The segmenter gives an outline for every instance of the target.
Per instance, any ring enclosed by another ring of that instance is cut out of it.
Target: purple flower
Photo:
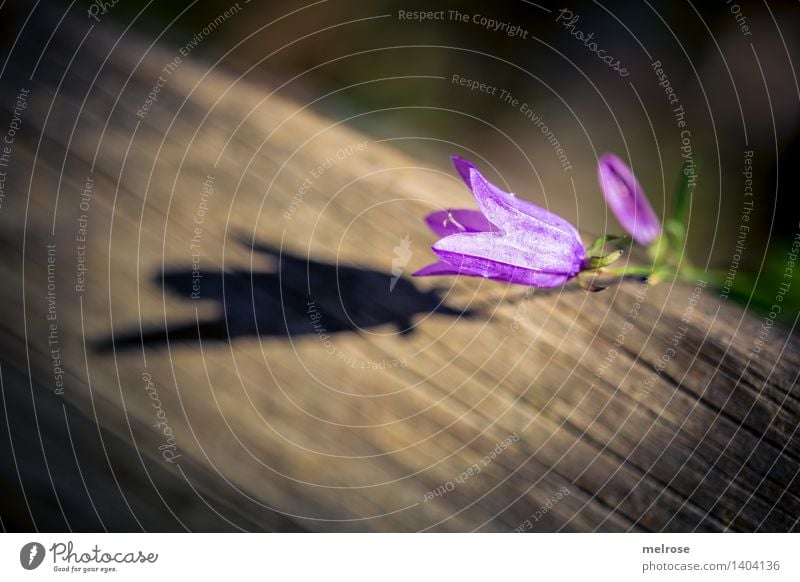
[[[468,275],[536,287],[554,287],[562,284],[579,273],[583,267],[586,253],[578,232],[569,222],[546,210],[500,189],[492,184],[470,163],[454,155],[453,163],[475,197],[479,210],[451,210],[436,212],[425,218],[432,231],[443,237],[431,247],[440,261],[417,271],[414,276],[449,275]]]
[[[598,162],[598,176],[600,185],[608,205],[620,223],[631,235],[634,240],[643,245],[648,245],[655,241],[661,234],[661,225],[644,192],[630,169],[620,158],[613,154],[608,153],[601,156]]]

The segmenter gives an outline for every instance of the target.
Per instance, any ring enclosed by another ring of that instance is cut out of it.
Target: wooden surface
[[[41,51],[56,22],[43,17],[22,36],[2,76],[0,128],[7,126],[20,88],[31,89],[0,210],[3,404],[3,449],[1,518],[10,529],[410,531],[626,531],[797,531],[800,508],[797,374],[800,342],[775,324],[756,358],[752,352],[765,320],[743,312],[707,286],[694,301],[695,286],[666,283],[649,289],[634,281],[592,295],[573,287],[519,298],[520,290],[481,280],[412,280],[408,273],[430,262],[432,237],[420,218],[434,208],[471,205],[468,193],[444,160],[416,160],[290,100],[254,72],[241,78],[189,57],[172,72],[147,115],[136,115],[175,51],[122,34],[108,23],[94,27],[67,19]],[[57,395],[48,337],[55,322],[65,382]],[[81,214],[86,215],[86,289],[76,292]],[[48,244],[54,244],[55,320],[48,319]],[[88,176],[92,182],[89,209],[80,207]],[[393,269],[403,274],[390,292]]]

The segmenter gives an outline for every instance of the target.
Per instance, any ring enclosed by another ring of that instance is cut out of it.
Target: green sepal
[[[623,256],[624,252],[623,250],[617,250],[605,256],[593,256],[587,257],[585,270],[591,270],[603,268],[617,261]]]
[[[589,292],[598,292],[603,290],[608,287],[595,284],[593,280],[590,281],[580,277],[578,277],[577,280],[580,287]]]
[[[669,236],[670,247],[676,255],[682,256],[686,240],[686,232],[687,214],[691,203],[690,198],[690,184],[689,173],[690,163],[684,162],[680,175],[673,205],[673,211],[671,217],[665,221],[664,230]],[[693,175],[696,175],[697,166],[695,165]]]
[[[587,254],[591,254],[592,252],[600,250],[606,243],[614,242],[618,245],[623,244],[628,244],[632,238],[628,235],[605,235],[595,240],[587,249]]]

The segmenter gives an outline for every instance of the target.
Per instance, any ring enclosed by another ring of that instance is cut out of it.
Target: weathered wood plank
[[[42,448],[66,480],[56,488],[70,516],[86,501],[75,467],[92,474],[92,487],[115,484],[131,498],[130,516],[114,514],[125,502],[96,490],[102,522],[111,529],[157,529],[514,530],[565,490],[531,527],[535,530],[794,530],[800,509],[797,368],[798,340],[776,326],[759,357],[750,355],[762,322],[703,288],[688,326],[683,324],[695,288],[685,285],[646,287],[631,281],[597,295],[570,288],[514,301],[496,295],[517,292],[483,280],[412,281],[406,276],[389,292],[394,247],[408,234],[415,247],[406,274],[430,260],[421,216],[432,208],[464,205],[465,189],[441,161],[421,163],[246,79],[186,59],[170,76],[147,116],[136,114],[172,53],[126,35],[119,45],[107,27],[94,29],[76,54],[86,28],[70,22],[58,30],[32,81],[27,78],[39,54],[31,40],[11,63],[1,95],[4,118],[19,86],[32,89],[23,134],[16,142],[8,196],[0,213],[4,249],[0,298],[9,311],[1,325],[5,408],[13,418],[26,418],[28,368],[45,438]],[[64,395],[55,395],[47,299],[47,244],[54,244],[58,342],[66,377]],[[56,513],[47,483],[32,465],[23,481],[41,496],[35,515]],[[86,214],[86,289],[76,292],[79,217]],[[165,418],[175,438],[174,462],[164,461],[159,421]],[[481,460],[511,434],[520,437],[483,467]],[[309,296],[320,313],[327,340],[313,330]],[[65,413],[77,446],[75,460],[62,435]],[[199,265],[202,300],[191,300],[194,264]],[[93,429],[114,443],[101,457]],[[459,482],[457,478],[477,462],[482,471]],[[88,207],[80,208],[88,176],[92,184]],[[99,523],[87,518],[76,526],[92,530]],[[655,369],[664,354],[671,354],[661,374]],[[452,485],[445,494],[430,498],[429,491]],[[20,511],[14,521],[31,526]],[[312,175],[330,157],[335,163]]]

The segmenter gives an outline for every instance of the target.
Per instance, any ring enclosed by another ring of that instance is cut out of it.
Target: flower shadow
[[[168,343],[226,342],[243,337],[287,337],[311,334],[353,332],[393,324],[399,336],[413,333],[415,317],[434,314],[452,317],[476,317],[480,313],[473,309],[459,309],[445,305],[440,290],[421,291],[410,279],[356,266],[324,262],[292,254],[267,245],[239,240],[253,251],[271,259],[275,266],[272,270],[193,271],[192,267],[165,270],[154,275],[154,283],[189,301],[215,302],[218,307],[217,317],[197,320],[165,321],[163,326],[125,330],[97,340],[93,345],[95,352],[164,346]]]

